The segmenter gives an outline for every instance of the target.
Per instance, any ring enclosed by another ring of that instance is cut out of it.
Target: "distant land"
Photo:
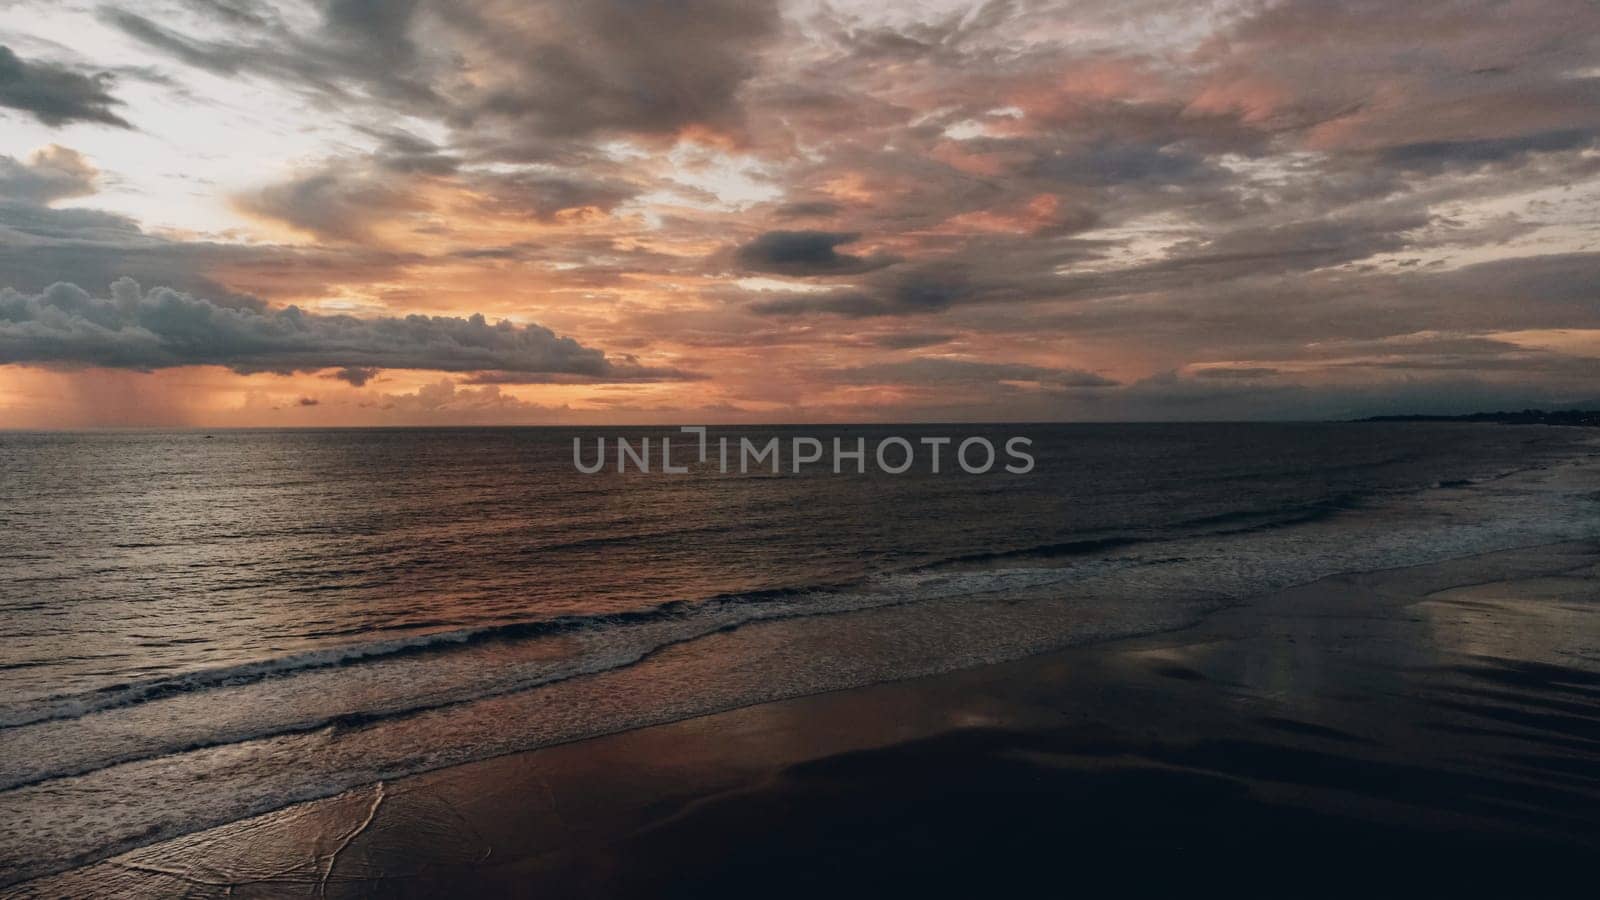
[[[1519,411],[1480,412],[1464,415],[1427,415],[1417,414],[1376,416],[1358,420],[1365,422],[1484,422],[1521,425],[1528,424],[1600,427],[1600,411],[1568,410],[1547,411],[1534,409],[1527,409]]]

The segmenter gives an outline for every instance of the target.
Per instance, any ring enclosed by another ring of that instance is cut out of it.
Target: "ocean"
[[[916,426],[711,428],[710,438],[784,441],[783,471],[720,472],[713,461],[683,474],[575,470],[573,440],[592,460],[596,440],[673,438],[676,461],[692,462],[692,437],[668,429],[468,429],[66,433],[0,433],[0,885],[304,799],[444,766],[785,697],[941,672],[1111,638],[1179,628],[1251,596],[1336,573],[1418,564],[1499,549],[1600,536],[1595,493],[1575,488],[1600,462],[1593,430],[1481,424],[1299,424]],[[906,474],[835,472],[825,462],[792,474],[786,448],[797,435],[875,446],[889,437],[1029,438],[1032,471],[969,474],[948,463],[935,475],[924,455]]]

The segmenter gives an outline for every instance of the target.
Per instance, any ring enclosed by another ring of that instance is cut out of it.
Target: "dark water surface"
[[[1594,501],[1562,479],[1565,469],[1593,463],[1592,433],[1578,429],[1440,424],[1254,425],[895,426],[891,427],[713,429],[716,437],[784,438],[784,473],[579,474],[572,463],[574,436],[591,459],[596,438],[674,436],[675,462],[691,459],[691,436],[652,430],[472,429],[0,434],[0,805],[3,884],[49,860],[92,859],[120,847],[381,778],[730,706],[1003,659],[1100,638],[1175,627],[1253,594],[1355,568],[1381,568],[1600,533]],[[1037,467],[1029,474],[929,472],[926,458],[909,474],[834,474],[826,461],[790,475],[787,440],[797,434],[874,445],[887,436],[1030,437]],[[204,777],[204,802],[165,796]]]

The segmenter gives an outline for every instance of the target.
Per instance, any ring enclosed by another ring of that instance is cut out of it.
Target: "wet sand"
[[[1600,828],[1600,543],[1584,542],[1510,551],[1410,569],[1333,577],[1213,615],[1193,628],[949,674],[773,703],[480,762],[379,784],[160,843],[14,889],[20,896],[743,896],[981,892],[1061,894],[1113,885],[1121,892],[1223,885],[1237,892],[1296,896],[1354,889],[1385,896],[1407,886],[1472,893],[1509,888],[1518,896],[1586,895]]]

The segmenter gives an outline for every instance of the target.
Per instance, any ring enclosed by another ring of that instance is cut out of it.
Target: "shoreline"
[[[657,649],[631,664],[410,714],[329,718],[319,729],[294,728],[240,739],[213,740],[255,720],[253,692],[275,693],[277,707],[299,716],[329,700],[360,712],[371,689],[402,703],[465,674],[501,680],[510,666],[573,658],[561,645],[488,644],[476,649],[474,667],[389,669],[382,663],[211,692],[185,693],[126,715],[61,723],[66,730],[88,728],[88,743],[51,736],[42,746],[68,756],[147,742],[137,759],[105,759],[84,774],[6,791],[7,822],[0,824],[0,883],[14,884],[385,780],[764,703],[931,675],[1186,627],[1218,610],[1333,575],[1471,555],[1476,552],[1596,536],[1591,502],[1597,475],[1592,444],[1585,441],[1545,463],[1499,472],[1469,486],[1421,488],[1351,513],[1249,533],[1243,545],[1237,532],[1171,542],[1152,560],[1137,546],[1066,568],[973,569],[936,584],[913,603],[868,604],[843,616],[767,616]],[[38,731],[8,730],[13,764],[41,766],[27,747]],[[153,742],[137,719],[159,715]],[[173,784],[205,789],[172,791]]]
[[[779,858],[798,865],[819,854],[847,859],[856,877],[963,877],[963,866],[915,869],[913,856],[989,846],[999,833],[1021,847],[1044,829],[1112,854],[1206,839],[1173,827],[1170,816],[1202,809],[1261,841],[1309,829],[1340,846],[1381,836],[1437,853],[1488,843],[1556,859],[1600,847],[1600,802],[1592,774],[1600,770],[1600,658],[1592,644],[1600,543],[1587,541],[1510,550],[1382,572],[1335,575],[1216,612],[1184,629],[1081,646],[1014,661],[765,703],[406,776],[150,845],[101,862],[14,886],[20,896],[163,896],[181,889],[230,890],[232,895],[451,891],[464,896],[595,888],[595,896],[649,894],[691,883],[731,890]],[[1088,806],[1104,827],[1084,829],[1059,813]],[[875,846],[873,857],[905,861],[905,870],[868,865],[861,848]],[[1057,803],[1029,801],[1036,788]],[[929,805],[943,791],[959,800]]]

